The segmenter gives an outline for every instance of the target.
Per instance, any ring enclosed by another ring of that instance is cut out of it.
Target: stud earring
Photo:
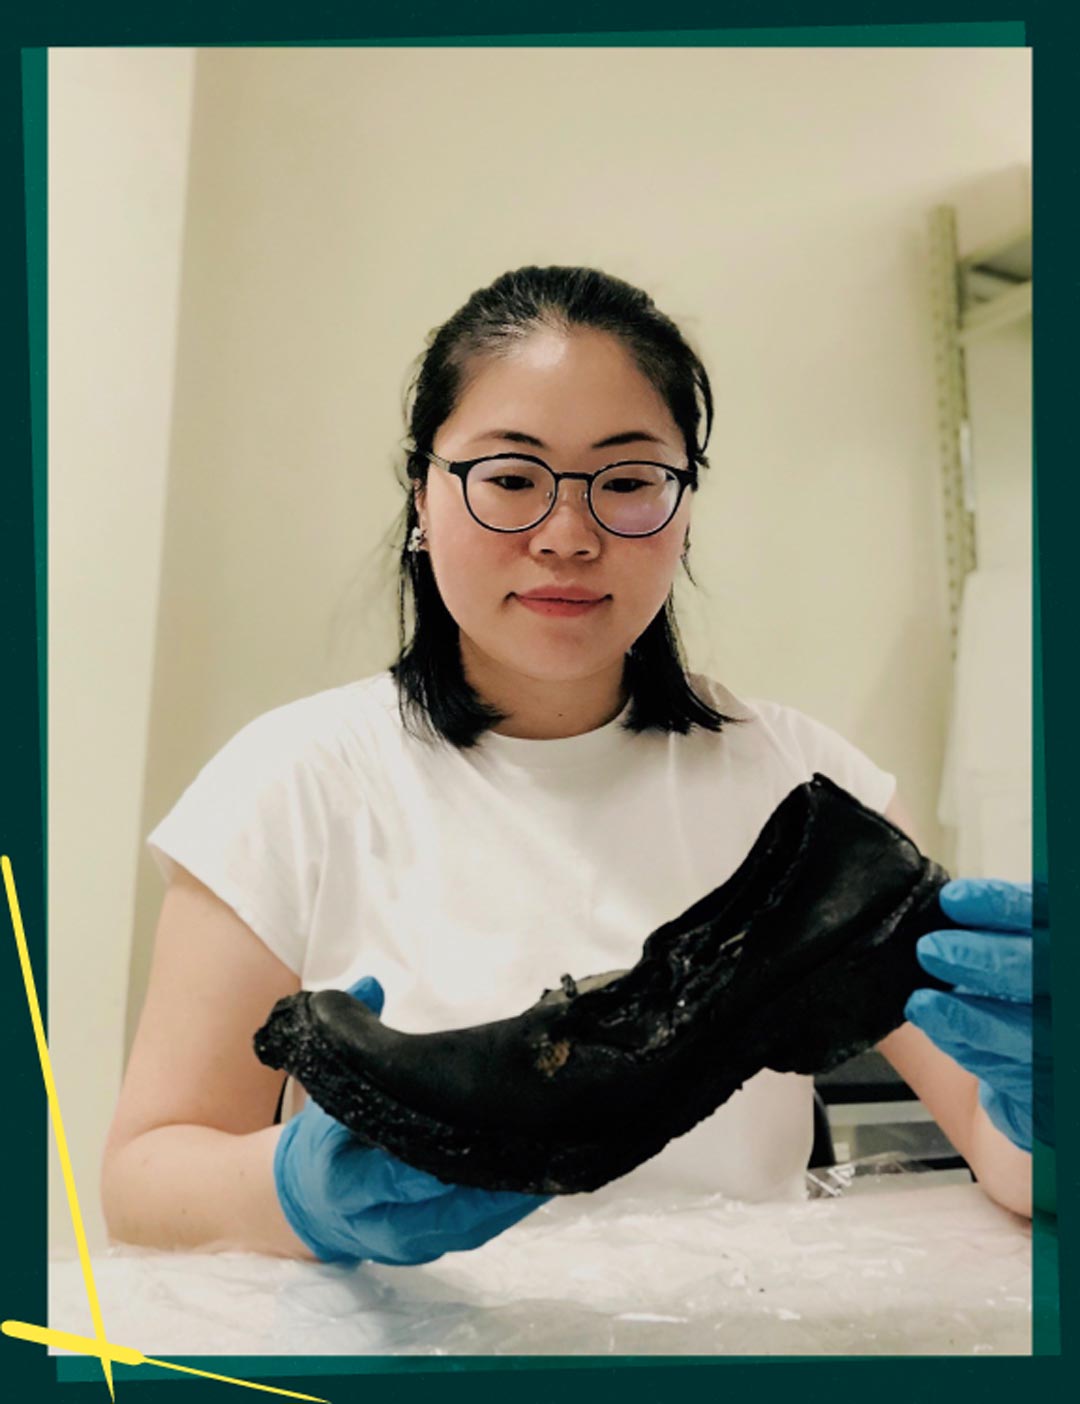
[[[425,533],[422,527],[418,524],[412,530],[409,536],[407,544],[407,550],[414,553],[419,551],[426,541]]]

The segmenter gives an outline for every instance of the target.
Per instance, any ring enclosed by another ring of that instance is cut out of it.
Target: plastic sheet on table
[[[895,1189],[903,1187],[896,1182],[896,1176],[933,1175],[935,1184],[940,1182],[942,1173],[933,1162],[914,1159],[907,1152],[885,1151],[836,1165],[808,1170],[806,1174],[806,1189],[808,1198],[835,1198],[854,1192],[864,1193],[870,1190]],[[972,1182],[970,1172],[964,1171],[958,1173],[965,1182]]]
[[[166,1253],[114,1248],[94,1261],[108,1337],[156,1356],[193,1354],[372,1355],[729,1355],[1026,1354],[1030,1352],[1030,1227],[969,1184],[938,1185],[886,1155],[823,1176],[813,1171],[802,1201],[749,1203],[687,1193],[645,1198],[581,1195],[555,1199],[485,1247],[416,1268],[308,1264],[239,1253]],[[51,1263],[51,1325],[85,1333],[90,1320],[77,1261]],[[882,1192],[861,1194],[860,1185],[872,1180]]]

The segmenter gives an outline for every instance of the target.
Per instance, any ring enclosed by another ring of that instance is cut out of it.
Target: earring
[[[426,541],[426,537],[423,528],[418,524],[412,530],[409,536],[407,544],[407,550],[411,552],[418,552]]]

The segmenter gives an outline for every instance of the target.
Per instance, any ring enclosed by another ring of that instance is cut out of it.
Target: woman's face
[[[590,514],[582,481],[561,482],[555,509],[538,526],[507,535],[483,528],[467,511],[461,481],[433,464],[417,502],[440,595],[461,630],[464,659],[546,683],[580,681],[622,666],[624,655],[665,603],[688,531],[691,493],[686,490],[673,520],[655,536],[629,540],[609,534]],[[433,451],[451,462],[518,451],[542,458],[555,472],[596,473],[609,463],[639,458],[686,468],[684,440],[660,394],[641,373],[620,341],[605,333],[576,328],[568,334],[540,330],[525,340],[509,357],[480,362],[454,411],[436,433]],[[522,603],[522,596],[540,590],[565,599],[598,598],[588,609],[558,613]]]

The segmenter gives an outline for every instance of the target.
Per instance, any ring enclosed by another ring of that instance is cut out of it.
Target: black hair
[[[663,397],[684,439],[695,491],[698,470],[709,465],[704,452],[712,426],[713,404],[708,373],[673,321],[657,308],[648,294],[619,279],[588,267],[530,266],[506,273],[476,293],[447,321],[432,333],[409,390],[413,404],[405,411],[413,446],[408,450],[398,591],[399,655],[390,670],[396,681],[403,723],[412,735],[441,739],[467,749],[505,716],[478,696],[465,677],[457,625],[443,601],[426,551],[409,550],[409,538],[419,523],[414,488],[425,483],[434,436],[453,411],[472,374],[483,359],[505,355],[529,335],[545,327],[564,332],[579,326],[610,333],[625,345],[641,371]],[[694,725],[717,733],[731,718],[715,710],[693,689],[688,678],[670,591],[667,600],[629,650],[623,674],[631,705],[624,726],[629,730],[687,733]]]

